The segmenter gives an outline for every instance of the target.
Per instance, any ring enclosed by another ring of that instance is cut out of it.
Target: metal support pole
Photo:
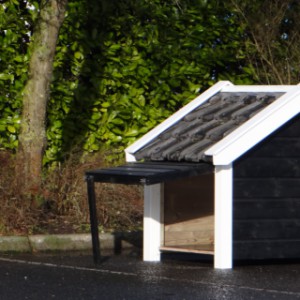
[[[92,238],[93,253],[94,263],[97,264],[100,262],[100,245],[98,227],[97,213],[96,206],[95,188],[94,183],[94,177],[90,175],[86,177],[87,185],[88,198],[90,215],[91,232]]]

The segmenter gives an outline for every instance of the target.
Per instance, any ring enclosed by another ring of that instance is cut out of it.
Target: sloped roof
[[[133,155],[136,160],[156,161],[191,162],[211,161],[215,164],[226,164],[230,163],[268,135],[274,131],[298,113],[300,109],[300,86],[235,86],[228,82],[220,82],[198,97],[180,111],[176,113],[126,150],[127,154]]]
[[[208,157],[204,153],[206,149],[210,147],[248,120],[258,112],[278,98],[283,93],[226,93],[220,92],[213,96],[206,102],[185,116],[175,124],[160,134],[153,140],[136,152],[135,156],[138,160],[142,159],[154,161],[183,161],[192,162],[207,161]]]

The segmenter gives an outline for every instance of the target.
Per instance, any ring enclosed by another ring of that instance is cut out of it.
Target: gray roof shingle
[[[209,159],[204,153],[206,149],[210,147],[240,126],[283,94],[278,92],[260,92],[256,93],[242,92],[237,93],[219,92],[204,103],[195,109],[169,128],[160,134],[153,140],[148,143],[134,154],[137,160],[156,161],[179,161],[192,162],[209,161]]]

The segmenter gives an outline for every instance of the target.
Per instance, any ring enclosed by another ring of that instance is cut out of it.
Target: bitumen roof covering
[[[278,92],[219,92],[202,104],[183,117],[176,123],[161,133],[159,135],[136,152],[134,154],[137,160],[153,161],[188,162],[199,162],[204,161],[209,162],[211,158],[204,154],[205,150],[212,146],[244,123],[281,96],[284,93]]]

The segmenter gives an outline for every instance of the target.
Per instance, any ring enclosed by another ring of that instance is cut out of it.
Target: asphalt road
[[[41,300],[50,299],[146,299],[228,299],[232,300],[251,299],[300,299],[300,262],[271,263],[243,264],[238,265],[232,270],[213,270],[211,262],[200,262],[196,256],[166,256],[162,263],[143,263],[140,256],[135,253],[123,255],[113,255],[105,257],[99,266],[94,266],[91,254],[68,253],[66,254],[10,255],[0,255],[0,299],[37,299]]]

